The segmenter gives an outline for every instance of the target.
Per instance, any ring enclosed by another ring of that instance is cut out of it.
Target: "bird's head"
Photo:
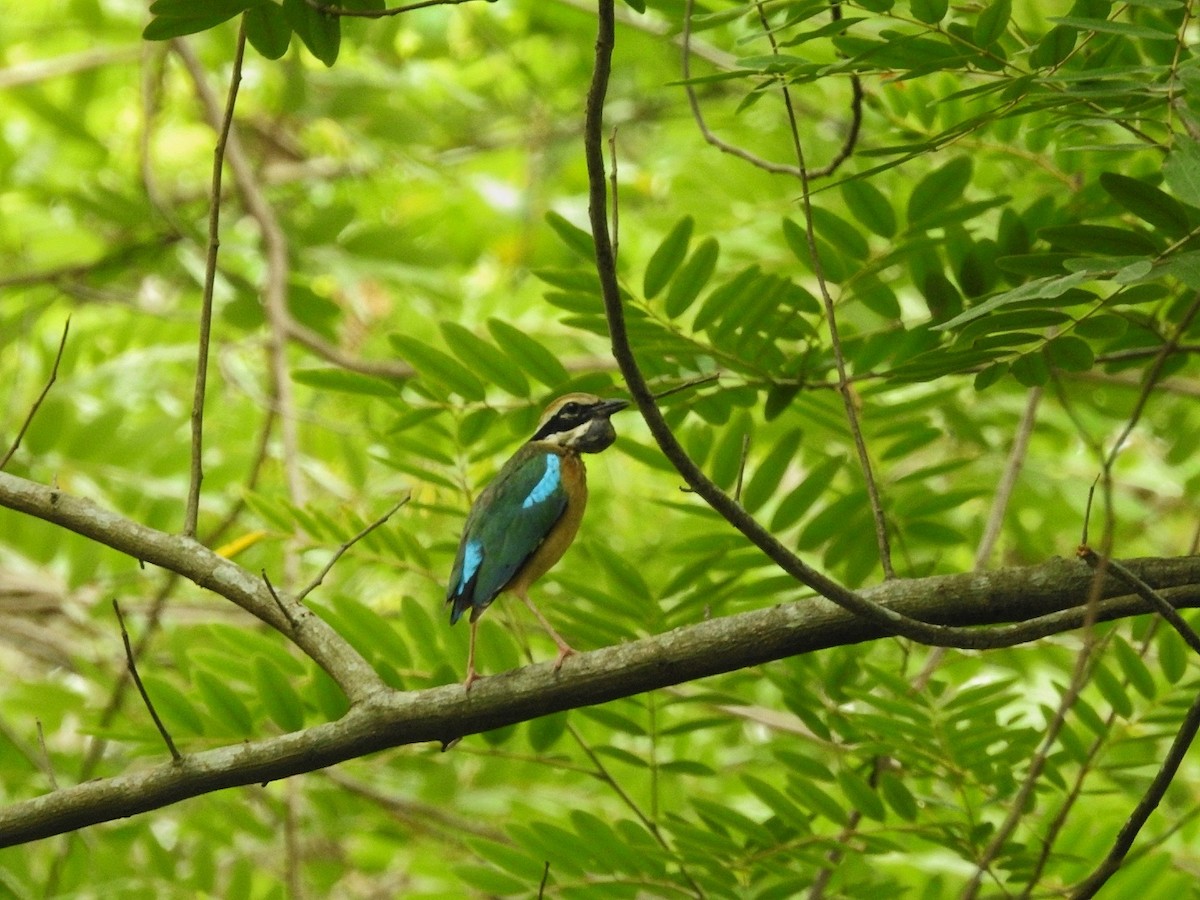
[[[610,419],[610,415],[630,405],[624,400],[605,400],[592,394],[582,393],[571,393],[555,399],[546,409],[531,440],[553,444],[579,452],[597,453],[609,447],[617,438]]]

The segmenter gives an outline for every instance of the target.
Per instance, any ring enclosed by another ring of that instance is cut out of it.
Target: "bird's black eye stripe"
[[[592,406],[571,401],[563,405],[547,423],[533,436],[532,440],[541,440],[553,434],[565,433],[586,422],[591,418]]]

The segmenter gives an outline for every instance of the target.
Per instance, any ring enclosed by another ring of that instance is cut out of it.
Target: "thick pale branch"
[[[291,622],[269,594],[264,583],[254,575],[188,537],[170,535],[130,521],[87,500],[0,471],[0,505],[45,520],[132,557],[176,573],[228,599],[286,636],[335,680],[353,703],[381,688],[382,683],[371,665],[327,624],[302,606],[294,606]]]
[[[459,684],[408,693],[381,690],[353,707],[341,720],[285,735],[194,754],[139,772],[81,784],[0,809],[0,846],[13,845],[144,812],[211,791],[280,779],[388,748],[431,741],[445,745],[461,737],[561,711],[599,703],[824,648],[863,642],[884,636],[885,630],[824,600],[813,598],[682,627],[661,635],[573,656],[557,673],[549,662],[478,680],[469,694]],[[996,647],[1068,630],[1081,624],[1093,574],[1082,561],[1057,559],[1037,567],[912,580],[892,580],[870,592],[872,599],[906,615],[963,626],[1022,621],[1022,631],[981,629],[981,633],[1008,634]],[[1163,560],[1132,560],[1125,565],[1177,606],[1200,606],[1200,557]],[[1098,605],[1101,620],[1146,612],[1146,602],[1135,596],[1117,596]],[[195,545],[181,538],[166,539],[180,548],[161,556],[190,555]],[[1107,596],[1123,589],[1111,579],[1105,584]]]

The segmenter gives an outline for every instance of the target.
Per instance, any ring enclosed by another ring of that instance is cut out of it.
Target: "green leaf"
[[[831,456],[826,458],[805,475],[800,485],[791,491],[780,503],[771,522],[771,531],[781,531],[792,526],[802,518],[822,494],[831,484],[835,475],[844,463],[844,458],[837,456]]]
[[[557,743],[566,730],[567,718],[566,713],[558,713],[550,715],[543,716],[531,721],[528,727],[528,735],[531,747],[536,753],[544,753]]]
[[[823,816],[838,825],[846,825],[848,818],[848,812],[841,802],[814,784],[809,783],[803,786],[802,794],[797,799],[818,814]]]
[[[815,273],[817,269],[812,257],[806,230],[790,218],[783,218],[782,227],[785,239],[794,256]],[[847,273],[840,259],[832,247],[818,237],[815,241],[824,276],[830,281],[837,283],[843,281]]]
[[[389,340],[402,358],[409,362],[422,376],[440,384],[467,400],[483,401],[487,392],[482,381],[451,356],[407,335],[391,334]]]
[[[883,821],[885,817],[884,805],[877,793],[861,775],[848,770],[844,770],[838,774],[838,784],[855,808],[868,818],[878,821]]]
[[[591,234],[575,225],[561,215],[551,210],[545,214],[545,220],[563,242],[567,246],[588,263],[595,263],[595,251],[594,242]]]
[[[1105,191],[1122,207],[1172,237],[1182,237],[1190,233],[1191,227],[1186,210],[1176,199],[1143,181],[1116,173],[1107,172],[1100,175],[1100,182]]]
[[[1083,339],[1070,335],[1064,335],[1055,338],[1046,345],[1045,351],[1049,362],[1056,367],[1068,371],[1087,371],[1094,365],[1095,357],[1091,347]]]
[[[398,392],[396,385],[382,379],[342,369],[304,369],[296,370],[291,374],[294,381],[320,390],[392,398],[396,397]]]
[[[971,158],[964,155],[955,158],[924,176],[913,189],[908,202],[906,214],[910,226],[917,226],[924,220],[934,218],[956,203],[962,196],[972,177],[973,165]]]
[[[178,727],[184,727],[195,735],[202,736],[206,732],[203,719],[186,694],[173,683],[152,673],[148,673],[142,676],[143,684],[156,710],[163,719],[169,731]]]
[[[1186,672],[1190,658],[1190,653],[1183,641],[1173,629],[1161,629],[1155,640],[1158,653],[1158,661],[1159,667],[1168,681],[1172,684],[1177,684]]]
[[[260,655],[254,659],[254,671],[257,691],[259,698],[271,719],[285,732],[299,731],[304,726],[304,703],[285,674],[269,658]]]
[[[1200,251],[1188,251],[1174,254],[1158,265],[1155,269],[1157,276],[1169,276],[1177,279],[1193,290],[1200,290]]]
[[[857,530],[859,523],[866,524],[866,513],[867,505],[862,494],[856,492],[839,497],[814,516],[803,529],[797,541],[797,546],[802,550],[813,550],[840,534],[846,529]]]
[[[1119,665],[1128,682],[1146,699],[1154,699],[1156,692],[1154,679],[1147,665],[1134,649],[1122,638],[1118,637],[1113,644],[1113,649]]]
[[[531,882],[526,879],[516,878],[490,866],[482,865],[458,865],[454,867],[454,874],[463,884],[474,888],[484,896],[493,897],[516,896],[528,891]]]
[[[1178,138],[1163,167],[1165,181],[1179,200],[1191,206],[1200,207],[1200,144],[1190,139]]]
[[[690,307],[709,280],[715,270],[719,254],[719,245],[716,239],[709,237],[700,243],[672,280],[664,305],[664,313],[671,318],[677,318]]]
[[[305,0],[283,0],[283,11],[291,27],[314,56],[328,67],[332,66],[336,60],[340,49],[340,17],[325,14],[309,5]]]
[[[802,438],[802,429],[796,428],[784,434],[777,442],[765,458],[752,468],[752,474],[747,483],[742,498],[742,506],[749,512],[753,513],[766,503],[779,488],[787,470],[799,450]]]
[[[711,476],[716,483],[727,489],[731,488],[735,483],[741,463],[743,440],[753,436],[753,424],[748,414],[742,412],[724,429],[714,449]]]
[[[1079,284],[1089,280],[1094,276],[1084,272],[1076,272],[1068,275],[1036,279],[1021,286],[994,296],[983,302],[968,309],[950,321],[933,326],[933,330],[938,331],[959,327],[1003,306],[1021,301],[1059,297]]]
[[[919,21],[928,24],[935,24],[941,21],[947,13],[949,5],[947,0],[910,0],[910,7],[913,17]]]
[[[1118,337],[1125,333],[1129,326],[1128,320],[1121,316],[1115,315],[1094,315],[1082,320],[1075,326],[1074,331],[1080,337],[1096,339],[1108,339]]]
[[[891,238],[896,232],[896,217],[890,201],[879,189],[864,179],[859,178],[844,182],[839,189],[850,212],[873,233],[885,238]]]
[[[979,15],[973,33],[973,39],[975,44],[980,47],[985,48],[995,42],[1006,32],[1011,14],[1011,0],[995,0]]]
[[[643,285],[643,295],[648,300],[656,296],[666,285],[685,257],[693,230],[694,221],[690,215],[681,218],[664,238],[649,260],[644,274]]]
[[[741,779],[748,789],[779,819],[804,833],[810,832],[809,820],[810,816],[780,790],[754,775],[742,774]]]
[[[1091,680],[1117,715],[1127,719],[1133,714],[1133,706],[1123,685],[1107,666],[1099,662],[1093,669],[1091,675]]]
[[[440,328],[448,346],[464,365],[471,366],[475,374],[515,396],[525,398],[530,395],[530,385],[520,370],[508,356],[491,343],[479,337],[462,325],[452,322],[441,322]]]
[[[955,285],[939,270],[931,270],[926,274],[922,287],[922,293],[932,318],[935,322],[960,313],[963,306],[963,299]],[[938,329],[949,327],[947,323],[937,326]]]
[[[812,213],[816,233],[831,244],[855,259],[864,260],[869,256],[869,246],[866,240],[851,223],[822,208],[813,206]]]
[[[888,805],[904,820],[911,822],[916,820],[919,812],[919,808],[916,800],[906,785],[897,777],[888,773],[882,773],[879,780],[879,788]]]
[[[195,688],[214,718],[235,734],[249,736],[253,731],[253,718],[245,704],[232,688],[223,680],[203,669],[197,669],[194,678]]]
[[[1038,69],[1056,67],[1069,57],[1075,46],[1078,30],[1068,25],[1056,25],[1036,45],[1030,55],[1030,63],[1032,67]]]
[[[164,40],[208,30],[243,12],[262,0],[207,0],[203,3],[196,0],[158,0],[149,7],[154,17],[141,34],[145,40]]]
[[[499,347],[523,368],[530,375],[549,388],[557,388],[570,380],[570,376],[556,355],[523,331],[502,320],[490,318],[487,323],[488,328]]]
[[[1056,248],[1086,254],[1116,256],[1154,254],[1157,250],[1154,241],[1141,232],[1126,228],[1083,224],[1074,224],[1040,229],[1037,235]]]
[[[1120,35],[1134,39],[1172,41],[1176,41],[1176,36],[1173,32],[1161,30],[1122,21],[1078,16],[1065,16],[1061,17],[1048,17],[1048,21],[1073,27],[1083,31]]]
[[[271,1],[252,6],[247,11],[245,17],[246,36],[251,45],[264,57],[272,60],[281,58],[289,47],[292,29],[282,8]]]
[[[982,391],[999,381],[1009,370],[1009,364],[1006,362],[996,362],[987,366],[976,374],[973,382],[973,386],[976,391]]]
[[[760,284],[763,276],[758,265],[751,265],[741,271],[731,279],[721,284],[712,291],[698,310],[692,327],[698,331],[705,330],[724,318],[729,309],[744,306],[744,299]]]
[[[1027,353],[1017,358],[1011,365],[1011,371],[1016,380],[1027,387],[1042,386],[1049,380],[1049,369],[1045,357],[1040,353]]]

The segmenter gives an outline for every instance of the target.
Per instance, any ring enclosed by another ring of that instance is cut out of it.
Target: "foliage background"
[[[1110,471],[1091,529],[1121,557],[1194,553],[1198,417],[1194,328],[1200,188],[1191,9],[1177,3],[846,3],[835,27],[820,3],[766,3],[775,52],[752,5],[696,5],[692,76],[709,128],[734,144],[788,166],[796,161],[775,74],[789,78],[807,163],[815,170],[838,153],[850,125],[851,71],[865,88],[859,142],[839,172],[813,184],[817,237],[901,578],[1034,563],[1075,551],[1093,479]],[[1200,681],[1179,637],[1147,616],[1010,650],[941,654],[900,639],[836,649],[469,738],[454,748],[406,747],[291,781],[215,795],[0,854],[0,891],[15,896],[443,896],[455,894],[581,896],[960,896],[1016,795],[1057,708],[1066,714],[1021,824],[986,868],[984,894],[1045,896],[1063,892],[1093,869],[1145,788]],[[228,176],[223,201],[199,536],[287,587],[306,584],[341,543],[409,493],[403,511],[352,549],[308,601],[396,687],[414,690],[462,678],[467,633],[443,623],[443,585],[468,499],[531,428],[544,401],[568,388],[620,393],[587,245],[581,125],[596,26],[587,4],[536,0],[433,8],[379,20],[344,19],[332,54],[327,21],[302,5],[230,4],[284,20],[298,33],[276,61],[248,49],[236,120],[242,147],[287,239],[287,319],[270,320],[259,300],[267,273],[261,224]],[[139,3],[72,3],[10,10],[0,44],[0,363],[7,444],[44,384],[70,316],[62,368],[7,471],[78,493],[165,532],[182,528],[214,136],[195,76],[224,96],[238,21],[194,22],[193,68],[167,43],[141,41],[149,16]],[[852,587],[883,577],[865,485],[837,389],[834,353],[806,245],[800,185],[705,144],[679,80],[683,4],[623,7],[606,121],[617,129],[621,270],[636,352],[660,388],[718,370],[721,380],[664,400],[672,426],[707,472],[800,554]],[[147,712],[122,685],[123,656],[111,598],[148,642],[139,665],[159,709],[184,752],[308,726],[340,715],[345,701],[313,664],[227,603],[47,524],[0,511],[0,799],[12,801],[164,757]],[[536,591],[554,622],[582,650],[807,595],[680,485],[635,415],[624,414],[616,449],[591,461],[592,507],[578,545]],[[1186,763],[1107,896],[1195,896],[1199,771]],[[481,623],[481,669],[496,673],[551,649],[521,610],[503,601]],[[272,346],[287,336],[285,387],[272,373]],[[1088,673],[1079,697],[1069,688],[1077,663]]]

